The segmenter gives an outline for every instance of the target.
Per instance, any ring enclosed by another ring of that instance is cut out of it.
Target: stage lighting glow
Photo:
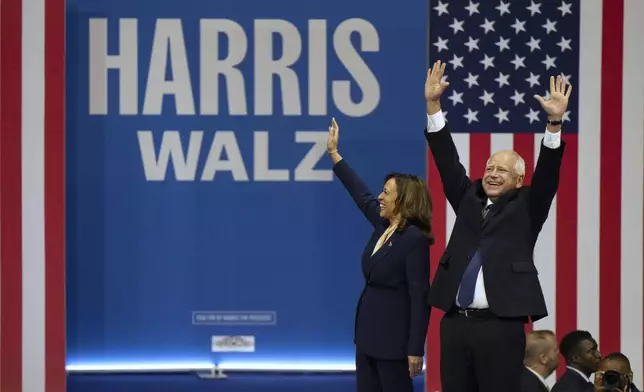
[[[242,362],[223,362],[218,366],[224,371],[246,371],[269,372],[277,372],[281,371],[290,372],[351,372],[355,371],[355,365],[352,363],[330,362],[249,362],[244,361]]]
[[[69,372],[162,372],[185,371],[199,371],[210,370],[214,368],[214,364],[205,362],[195,363],[174,363],[170,362],[166,363],[142,363],[138,362],[132,363],[118,363],[102,362],[104,363],[72,364],[68,364],[65,369]]]
[[[226,372],[313,372],[331,373],[350,372],[355,372],[355,364],[346,362],[308,362],[286,361],[248,362],[244,361],[236,362],[225,362],[218,364],[204,362],[160,363],[145,363],[141,362],[127,363],[114,363],[106,362],[102,363],[74,364],[70,364],[65,367],[68,372],[88,373],[89,372],[112,373],[149,372],[183,372],[206,371],[217,369]]]

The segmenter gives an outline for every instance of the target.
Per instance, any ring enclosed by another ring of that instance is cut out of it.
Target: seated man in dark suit
[[[610,391],[615,389],[619,392],[639,392],[638,388],[633,383],[633,373],[629,359],[623,354],[619,352],[608,354],[600,363],[594,378],[595,391]],[[609,371],[618,373],[621,376],[618,378],[614,377],[611,379],[604,380],[605,373]],[[616,383],[620,386],[617,388],[612,388]]]
[[[597,344],[595,340],[590,333],[586,331],[576,330],[564,336],[560,343],[560,351],[566,362],[567,370],[561,378],[557,381],[552,389],[552,392],[587,392],[593,390],[593,385],[590,380],[590,375],[597,371],[601,356]]]
[[[521,380],[521,392],[547,392],[550,390],[549,386],[546,382],[546,378],[550,376],[557,368],[559,364],[559,352],[555,335],[551,330],[537,330],[529,333],[526,339],[526,347],[524,361],[525,368]]]

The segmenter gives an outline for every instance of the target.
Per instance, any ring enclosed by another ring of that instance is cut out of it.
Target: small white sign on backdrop
[[[211,337],[211,352],[255,352],[255,336],[248,335],[244,336],[233,336],[229,335],[223,336],[215,336],[217,335]],[[214,365],[210,371],[198,373],[199,377],[203,379],[226,379],[227,375],[223,371],[218,365]]]
[[[255,352],[255,336],[212,336],[212,352]]]

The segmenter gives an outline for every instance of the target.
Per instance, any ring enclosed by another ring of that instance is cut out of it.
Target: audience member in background
[[[607,355],[600,363],[598,369],[594,376],[594,381],[595,391],[624,392],[640,392],[633,383],[633,373],[629,359],[622,353],[617,352]]]
[[[590,380],[590,375],[597,371],[601,356],[596,341],[588,331],[576,330],[564,336],[560,343],[560,351],[566,362],[567,370],[561,378],[557,381],[552,389],[552,392],[585,392],[593,390],[593,385]]]
[[[382,192],[376,199],[358,176],[338,152],[339,126],[333,118],[329,131],[327,151],[334,165],[332,169],[374,229],[362,255],[362,270],[365,280],[365,286],[361,294],[357,308],[354,342],[356,343],[356,375],[358,392],[413,392],[412,378],[422,372],[425,341],[430,312],[427,302],[429,287],[429,247],[433,242],[431,227],[432,205],[428,189],[424,181],[417,176],[394,173],[386,176]]]
[[[528,334],[526,340],[526,347],[524,361],[525,368],[521,380],[521,392],[548,392],[550,389],[545,379],[550,376],[557,368],[559,364],[559,352],[555,335],[551,330],[535,330]]]

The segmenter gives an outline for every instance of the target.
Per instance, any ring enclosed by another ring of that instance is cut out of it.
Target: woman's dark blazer
[[[372,252],[378,240],[389,225],[388,220],[380,217],[378,201],[346,161],[343,159],[334,165],[333,171],[347,190],[359,208],[374,228],[373,232],[362,254],[362,270],[366,284],[360,296],[356,312],[354,341],[360,351],[370,356],[380,359],[405,359],[409,356],[423,356],[430,311],[427,299],[430,286],[429,259],[429,240],[418,227],[411,225],[401,231],[394,232],[386,243],[372,256]]]

